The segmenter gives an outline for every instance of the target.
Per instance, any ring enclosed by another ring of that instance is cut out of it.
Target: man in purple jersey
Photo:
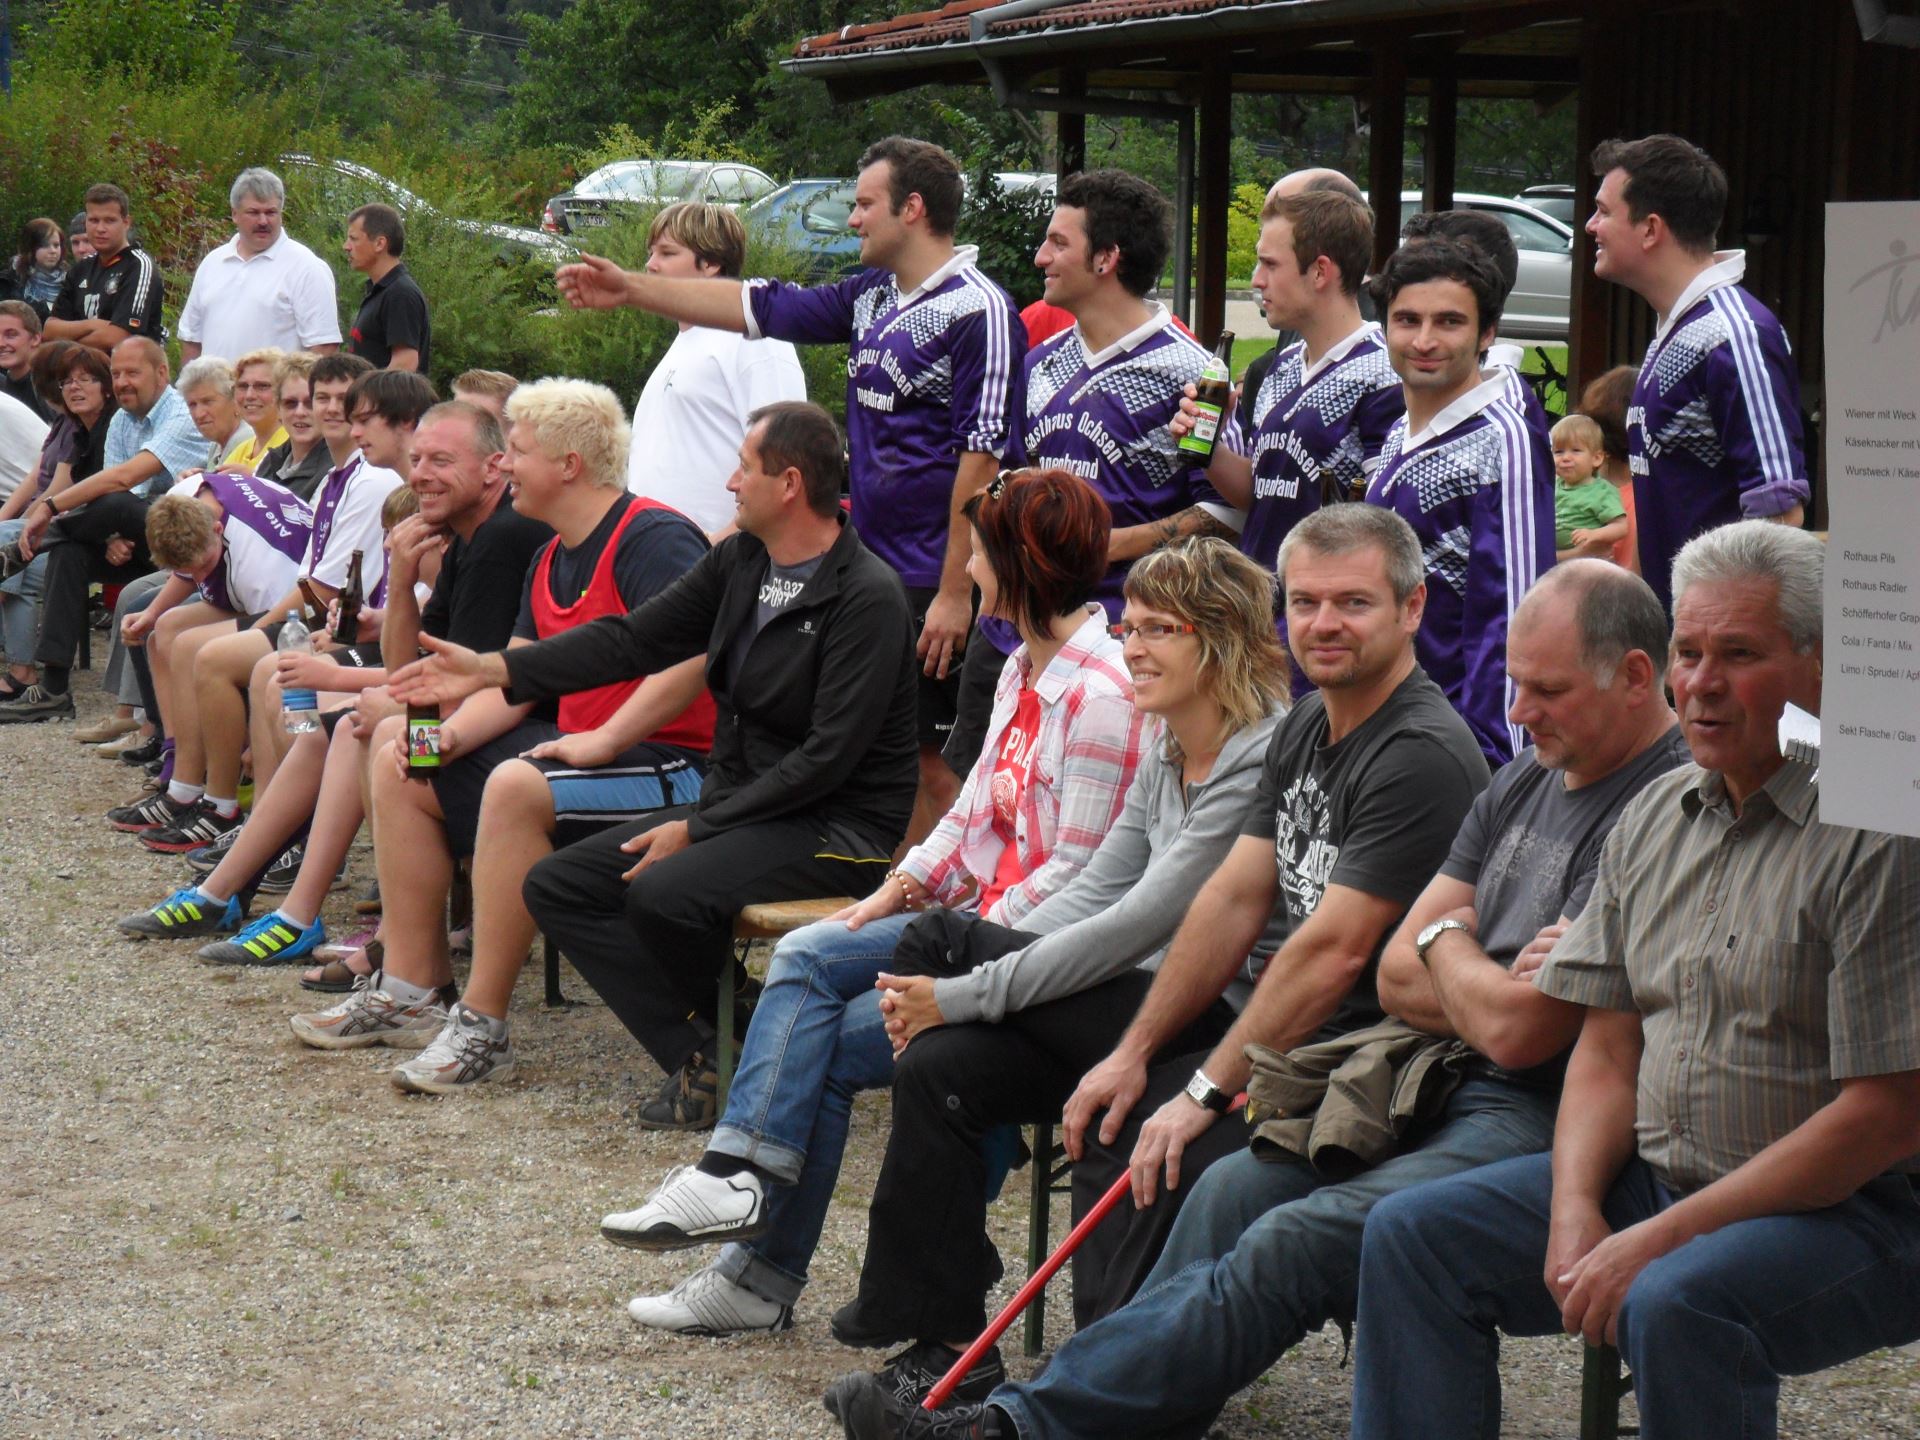
[[[1034,264],[1044,273],[1044,300],[1074,316],[1075,324],[1027,351],[1021,395],[1006,456],[1008,466],[1057,465],[1087,480],[1108,504],[1113,516],[1108,573],[1097,594],[1112,620],[1120,618],[1124,577],[1133,559],[1185,535],[1208,533],[1231,540],[1237,516],[1178,447],[1168,425],[1186,388],[1204,369],[1209,352],[1175,324],[1165,306],[1144,298],[1158,282],[1171,245],[1171,206],[1153,186],[1127,172],[1109,169],[1071,176],[1062,185]],[[970,647],[963,667],[956,723],[944,752],[956,776],[970,772],[985,736],[1001,664],[1018,643],[1018,634],[1005,622],[982,620],[978,633],[987,643]],[[1237,423],[1229,422],[1220,450],[1240,444]]]
[[[1478,249],[1493,262],[1503,284],[1501,295],[1502,309],[1518,280],[1519,251],[1505,222],[1492,213],[1469,209],[1417,212],[1403,226],[1403,241],[1427,238],[1446,238]],[[1507,399],[1535,431],[1550,442],[1550,421],[1542,401],[1518,370],[1524,355],[1519,344],[1494,343],[1481,357],[1483,379],[1502,378]]]
[[[1803,448],[1797,373],[1784,331],[1772,312],[1738,283],[1744,274],[1745,252],[1713,250],[1728,191],[1724,172],[1708,154],[1676,135],[1654,135],[1630,142],[1606,141],[1594,151],[1591,169],[1603,177],[1587,229],[1595,243],[1595,276],[1628,288],[1654,307],[1659,323],[1640,369],[1627,417],[1641,572],[1669,609],[1671,561],[1687,541],[1707,530],[1747,517],[1800,526],[1810,491]]]
[[[556,272],[560,291],[579,308],[634,306],[690,324],[803,343],[848,343],[847,433],[853,522],[867,546],[903,578],[919,630],[921,772],[909,842],[929,828],[958,792],[958,781],[938,752],[953,727],[959,661],[972,620],[971,587],[965,569],[971,542],[962,509],[996,474],[1011,426],[1021,328],[1011,298],[976,268],[976,250],[952,240],[964,191],[953,157],[926,142],[893,136],[871,145],[861,160],[849,225],[861,240],[862,271],[835,283],[806,288],[781,281],[672,278],[625,271],[590,254]]]
[[[1208,474],[1226,498],[1247,512],[1240,539],[1242,552],[1271,568],[1291,526],[1327,501],[1353,498],[1379,464],[1381,446],[1404,408],[1400,379],[1390,366],[1380,329],[1362,318],[1357,299],[1374,244],[1372,216],[1365,204],[1334,188],[1288,186],[1289,176],[1271,192],[1263,209],[1253,282],[1271,324],[1302,337],[1284,349],[1261,378],[1248,409],[1254,427],[1246,456],[1216,451]],[[1189,428],[1190,407],[1184,407],[1177,431]]]
[[[1554,564],[1553,472],[1547,445],[1506,398],[1504,376],[1482,377],[1479,358],[1491,343],[1500,315],[1501,279],[1492,262],[1479,250],[1438,238],[1413,242],[1396,251],[1372,285],[1386,321],[1389,356],[1403,383],[1407,412],[1390,432],[1365,498],[1399,512],[1419,536],[1428,577],[1426,612],[1414,645],[1421,664],[1472,729],[1491,765],[1504,765],[1524,742],[1523,733],[1507,719],[1513,698],[1504,663],[1509,619],[1534,580]]]

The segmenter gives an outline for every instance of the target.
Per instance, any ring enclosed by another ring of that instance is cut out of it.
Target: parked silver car
[[[1469,192],[1455,192],[1454,208],[1479,210],[1499,217],[1507,226],[1518,250],[1519,272],[1514,291],[1509,295],[1500,327],[1501,335],[1510,339],[1564,343],[1569,337],[1573,230],[1570,226],[1516,200]],[[1423,208],[1419,191],[1405,191],[1401,197],[1402,220]]]
[[[603,225],[623,210],[649,208],[684,200],[699,200],[739,209],[769,194],[776,188],[775,180],[751,165],[728,162],[634,159],[613,162],[592,172],[569,191],[550,199],[544,209],[540,229],[549,233],[564,234]]]

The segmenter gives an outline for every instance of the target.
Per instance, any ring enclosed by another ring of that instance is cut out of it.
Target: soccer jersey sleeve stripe
[[[152,258],[143,251],[137,251],[133,257],[137,267],[137,278],[134,285],[130,316],[137,320],[144,316],[148,303],[148,295],[155,273],[155,266]]]
[[[1001,446],[993,443],[996,438],[1004,436],[1009,428],[1007,404],[1012,381],[1013,353],[1009,338],[1009,307],[1002,299],[998,290],[977,271],[969,267],[961,272],[965,284],[980,293],[984,303],[985,336],[980,404],[977,413],[972,448],[979,453],[999,453]]]
[[[1738,384],[1748,414],[1763,473],[1769,485],[1789,484],[1804,478],[1794,472],[1792,454],[1753,316],[1731,288],[1713,292],[1712,304],[1728,325]]]
[[[1501,436],[1504,471],[1502,500],[1503,536],[1507,564],[1506,613],[1509,634],[1517,605],[1538,578],[1533,541],[1536,517],[1533,478],[1529,461],[1531,445],[1529,430],[1516,410],[1503,414],[1498,404],[1487,413]],[[1505,719],[1515,755],[1527,744],[1524,729]],[[1510,675],[1504,675],[1505,715],[1510,715],[1516,695]]]

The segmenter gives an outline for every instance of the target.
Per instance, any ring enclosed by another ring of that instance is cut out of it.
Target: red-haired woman
[[[952,809],[869,897],[829,920],[791,934],[777,947],[724,1114],[698,1166],[675,1169],[638,1209],[605,1217],[601,1233],[619,1245],[661,1250],[739,1240],[666,1296],[642,1296],[628,1307],[635,1320],[657,1328],[704,1334],[787,1327],[831,1198],[856,1091],[891,1084],[893,1056],[874,987],[913,918],[939,906],[972,912],[1011,928],[1079,873],[1117,817],[1142,751],[1143,733],[1121,651],[1099,606],[1087,604],[1106,571],[1110,518],[1106,504],[1086,483],[1062,469],[1005,473],[966,507],[974,547],[968,571],[981,592],[981,610],[1017,625],[1022,641],[1003,667],[985,747]]]

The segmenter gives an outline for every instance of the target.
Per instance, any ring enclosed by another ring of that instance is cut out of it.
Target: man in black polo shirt
[[[143,336],[164,343],[165,333],[161,318],[163,283],[158,263],[131,240],[129,199],[118,185],[103,183],[89,187],[84,198],[87,237],[95,252],[70,268],[42,332],[44,340],[71,340],[108,352],[129,336]]]
[[[430,356],[430,322],[426,298],[400,258],[405,242],[402,218],[393,207],[375,202],[358,208],[349,218],[344,250],[352,267],[367,276],[367,288],[348,336],[346,348],[379,368],[427,372]]]

